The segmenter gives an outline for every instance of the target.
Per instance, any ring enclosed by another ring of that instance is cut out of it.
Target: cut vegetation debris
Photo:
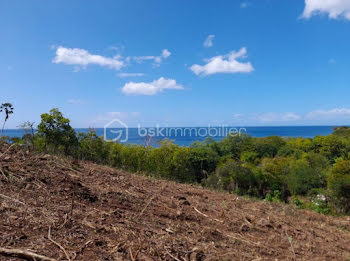
[[[0,147],[0,192],[0,260],[200,260],[350,260],[350,218],[327,216],[304,210],[297,209],[291,205],[250,200],[226,193],[219,193],[194,186],[152,179],[116,170],[112,168],[81,161],[80,162],[48,155],[30,153],[5,144]]]

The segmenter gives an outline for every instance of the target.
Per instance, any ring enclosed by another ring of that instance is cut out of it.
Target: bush
[[[295,161],[291,161],[290,166],[289,173],[287,177],[287,184],[288,188],[292,195],[305,195],[310,190],[314,188],[318,188],[322,186],[322,181],[318,175],[317,170],[310,166],[309,162],[305,159],[300,159]]]
[[[343,137],[341,137],[334,135],[331,135],[327,136],[318,136],[313,139],[312,144],[313,151],[322,155],[326,157],[333,163],[335,162],[335,159],[347,155],[346,148],[346,143]]]
[[[272,137],[262,138],[255,138],[254,140],[254,144],[255,150],[258,155],[258,157],[262,158],[266,157],[270,157],[272,158],[276,156],[278,152],[286,143],[286,142],[283,138],[276,136],[270,136]]]
[[[339,127],[335,127],[333,132],[334,133],[332,134],[337,136],[349,138],[350,136],[350,128],[346,126],[343,126]]]
[[[255,177],[253,173],[250,169],[243,166],[237,161],[231,160],[226,163],[218,168],[216,172],[220,184],[223,189],[231,192],[235,192],[239,194],[245,194],[252,195],[254,190],[253,189],[255,186]]]
[[[245,151],[252,151],[254,148],[253,142],[253,138],[247,135],[232,136],[230,135],[218,143],[218,147],[219,155],[228,158],[239,160],[241,156],[241,153]]]
[[[266,195],[267,193],[271,193],[275,191],[279,191],[281,196],[280,195],[280,199],[286,201],[290,194],[288,190],[286,181],[290,170],[289,166],[289,162],[288,158],[280,157],[274,158],[265,158],[262,163],[261,170],[260,187],[262,191],[262,195]]]
[[[243,162],[250,163],[254,165],[255,165],[259,162],[258,155],[259,157],[258,153],[257,153],[253,151],[246,151],[248,152],[243,152],[241,155],[241,159]]]
[[[41,121],[38,127],[38,135],[44,138],[45,144],[44,148],[55,153],[63,153],[67,155],[71,155],[76,154],[79,143],[76,134],[74,130],[70,125],[69,119],[63,117],[63,114],[56,108],[51,109],[49,113],[45,113],[41,115]]]
[[[299,208],[305,208],[305,206],[303,202],[304,201],[302,201],[298,198],[295,196],[293,196],[292,201],[293,204]]]
[[[109,156],[109,161],[112,166],[116,168],[122,168],[122,156],[121,151],[124,145],[123,145],[119,143],[112,143],[111,146]]]
[[[217,153],[215,151],[208,147],[202,147],[198,148],[191,148],[189,154],[189,163],[194,172],[193,174],[196,182],[200,183],[203,179],[207,178],[208,174],[215,171],[216,167],[219,162],[219,157]]]
[[[108,164],[109,162],[109,156],[111,144],[109,143],[104,142],[103,138],[97,136],[96,131],[91,129],[88,133],[79,133],[78,135],[79,147],[79,158],[83,160],[88,160],[101,164]]]
[[[346,213],[350,213],[350,160],[340,160],[335,163],[328,176],[328,188],[330,192],[331,202],[336,209],[341,212]]]
[[[332,213],[331,210],[328,205],[327,202],[321,200],[317,200],[313,202],[312,201],[310,208],[316,212],[321,214],[328,215]]]
[[[287,141],[286,146],[287,146],[293,150],[294,152],[299,151],[304,152],[308,152],[312,150],[312,139],[308,138],[292,138]]]
[[[160,142],[160,146],[156,148],[136,145],[115,143],[107,143],[92,130],[87,133],[76,134],[69,122],[58,109],[53,109],[49,113],[41,114],[41,122],[38,127],[38,133],[34,134],[33,123],[26,123],[21,126],[29,126],[30,133],[20,139],[13,139],[12,141],[32,147],[38,151],[61,153],[81,159],[109,165],[135,173],[141,173],[180,182],[201,183],[206,186],[244,195],[255,196],[271,201],[287,201],[290,195],[293,195],[293,203],[300,207],[305,206],[321,213],[330,213],[330,206],[339,212],[350,213],[350,153],[349,128],[344,127],[335,129],[334,134],[327,136],[319,136],[312,139],[306,138],[283,138],[275,136],[264,138],[253,138],[247,135],[229,136],[218,142],[208,138],[203,142],[195,142],[189,147],[181,147],[166,139]],[[310,203],[300,201],[295,195],[308,195],[311,199]],[[3,143],[8,140],[2,136]]]
[[[279,203],[283,201],[281,193],[279,190],[276,190],[271,193],[267,193],[265,198],[267,201],[272,202]]]

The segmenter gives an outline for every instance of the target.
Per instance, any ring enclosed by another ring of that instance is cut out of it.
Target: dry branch
[[[166,253],[172,258],[177,261],[181,261],[181,260],[174,256],[167,250],[166,249]]]
[[[140,213],[138,217],[138,219],[142,216],[144,212],[150,204],[154,198],[156,196],[154,195],[152,196],[151,196],[149,200],[145,206]]]
[[[218,222],[222,223],[224,222],[215,218],[212,218],[205,214],[199,211],[197,208],[193,207],[196,212],[205,217]]]
[[[68,261],[72,261],[71,260],[67,252],[64,247],[61,246],[58,242],[54,241],[51,237],[51,227],[49,227],[48,234],[48,239],[57,246],[63,251]]]
[[[0,171],[1,173],[5,179],[6,180],[8,181],[8,178],[5,174],[1,168],[0,167]]]
[[[285,233],[287,237],[287,239],[291,247],[292,253],[294,258],[292,259],[295,260],[296,260],[296,256],[292,242],[292,240],[289,236],[286,230]]]
[[[15,143],[11,145],[0,155],[0,158],[6,154],[13,146],[18,145]]]
[[[56,261],[56,259],[40,255],[30,251],[19,249],[13,249],[1,248],[0,246],[0,255],[11,257],[15,257],[24,259],[25,260],[29,260],[48,261]]]
[[[0,197],[5,199],[13,201],[20,204],[25,205],[25,203],[16,199],[10,197],[3,194],[0,194]]]

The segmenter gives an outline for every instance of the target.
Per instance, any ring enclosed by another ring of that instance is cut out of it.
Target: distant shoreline
[[[245,128],[246,132],[245,133],[253,137],[266,137],[270,136],[291,137],[295,137],[312,138],[319,135],[325,136],[330,134],[333,132],[333,128],[337,125],[330,126],[273,126],[243,127],[232,127],[235,128]],[[198,141],[204,141],[207,136],[203,137],[194,136],[188,135],[178,136],[174,135],[174,131],[171,136],[160,136],[162,137],[155,136],[151,137],[153,143],[157,143],[157,141],[162,140],[166,138],[174,141],[174,143],[179,145],[186,146],[190,146],[193,142]],[[128,142],[124,143],[132,144],[136,144],[140,145],[145,144],[145,139],[150,139],[150,137],[140,136],[138,132],[138,128],[128,128]],[[15,137],[23,137],[24,131],[20,129],[4,129],[4,135],[12,138]],[[188,128],[194,129],[205,128],[209,127],[161,127],[165,129],[175,128],[180,134],[181,129]],[[95,130],[98,136],[104,136],[104,128],[92,128]],[[86,133],[91,129],[89,128],[75,128],[75,132],[81,132]],[[225,136],[210,136],[212,139],[217,141],[221,140]],[[125,130],[120,128],[116,128],[118,130],[122,130],[125,134]],[[154,127],[146,127],[143,129],[149,129]]]

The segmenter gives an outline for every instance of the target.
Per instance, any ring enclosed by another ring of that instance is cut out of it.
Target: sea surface
[[[163,128],[144,128],[141,130],[137,128],[121,129],[123,128],[107,129],[105,133],[104,128],[97,128],[96,131],[97,135],[101,136],[105,135],[108,140],[112,140],[119,137],[119,142],[133,144],[158,146],[160,140],[168,139],[174,141],[174,143],[183,146],[190,146],[193,142],[205,140],[208,136],[217,141],[225,137],[228,133],[232,133],[238,135],[242,132],[254,137],[266,137],[274,135],[285,137],[298,137],[311,138],[320,135],[327,135],[331,134],[333,130],[333,126],[284,126],[282,127],[211,127],[179,127],[173,128],[169,127]],[[3,132],[5,136],[14,137],[22,137],[25,131],[18,129],[7,129]],[[80,128],[75,131],[85,133],[90,130],[87,128]]]

